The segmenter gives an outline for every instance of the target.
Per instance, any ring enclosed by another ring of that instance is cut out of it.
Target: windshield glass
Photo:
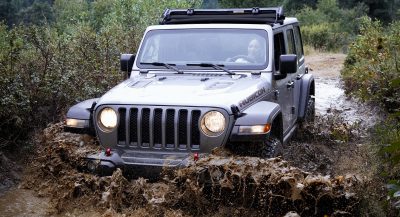
[[[267,33],[265,30],[243,29],[180,29],[178,30],[152,30],[147,33],[138,55],[137,64],[138,68],[163,68],[155,65],[141,63],[160,63],[175,64],[177,68],[186,69],[200,68],[198,66],[186,64],[206,63],[222,65],[227,68],[232,69],[239,69],[256,70],[265,69],[268,65],[268,46]]]

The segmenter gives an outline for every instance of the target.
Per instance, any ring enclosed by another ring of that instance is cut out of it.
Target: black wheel
[[[261,144],[260,150],[259,154],[261,158],[271,158],[276,157],[282,155],[283,150],[283,146],[280,140],[273,136],[271,136],[265,141]]]
[[[304,122],[308,122],[310,123],[314,122],[315,116],[315,100],[314,96],[310,95],[308,97],[307,105],[305,113]]]

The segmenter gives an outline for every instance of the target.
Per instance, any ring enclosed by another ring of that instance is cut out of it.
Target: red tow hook
[[[111,148],[107,148],[105,152],[105,154],[108,158],[109,157],[112,155],[111,150]]]
[[[195,151],[193,158],[194,156],[194,161],[198,161],[199,159],[199,154],[196,152]]]

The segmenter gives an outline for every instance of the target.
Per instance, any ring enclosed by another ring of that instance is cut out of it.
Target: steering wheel
[[[254,59],[245,55],[238,55],[236,56],[235,56],[231,58],[229,58],[230,63],[231,62],[235,62],[239,59],[242,59],[248,62],[249,63],[253,63],[255,62]]]

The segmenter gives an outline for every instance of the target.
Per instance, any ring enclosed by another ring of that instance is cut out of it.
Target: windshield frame
[[[198,31],[201,33],[208,32],[219,31],[219,29],[221,33],[227,32],[226,33],[232,32],[232,34],[237,31],[244,31],[240,34],[245,34],[247,31],[254,34],[260,36],[264,40],[265,48],[264,54],[265,58],[264,64],[240,64],[229,64],[225,61],[217,62],[213,62],[213,64],[224,64],[226,69],[230,70],[239,71],[243,71],[266,70],[270,67],[271,57],[270,59],[271,51],[271,38],[269,32],[266,27],[271,27],[266,25],[257,25],[257,27],[264,27],[262,28],[243,28],[243,25],[239,25],[242,27],[236,28],[232,26],[222,28],[218,26],[206,26],[191,28],[154,28],[155,26],[147,30],[145,35],[142,40],[138,54],[135,62],[135,66],[139,69],[150,70],[156,70],[165,71],[165,67],[161,66],[148,65],[140,64],[140,62],[144,60],[142,58],[147,40],[161,31],[171,31],[171,33],[175,33],[179,31],[187,31],[191,33]],[[216,70],[205,67],[197,66],[189,66],[185,64],[190,63],[200,63],[205,61],[201,59],[197,61],[188,61],[182,64],[176,64],[176,67],[181,70],[189,71],[194,70],[201,71],[205,70],[210,71]],[[166,61],[167,64],[175,63],[174,61],[170,62]]]

